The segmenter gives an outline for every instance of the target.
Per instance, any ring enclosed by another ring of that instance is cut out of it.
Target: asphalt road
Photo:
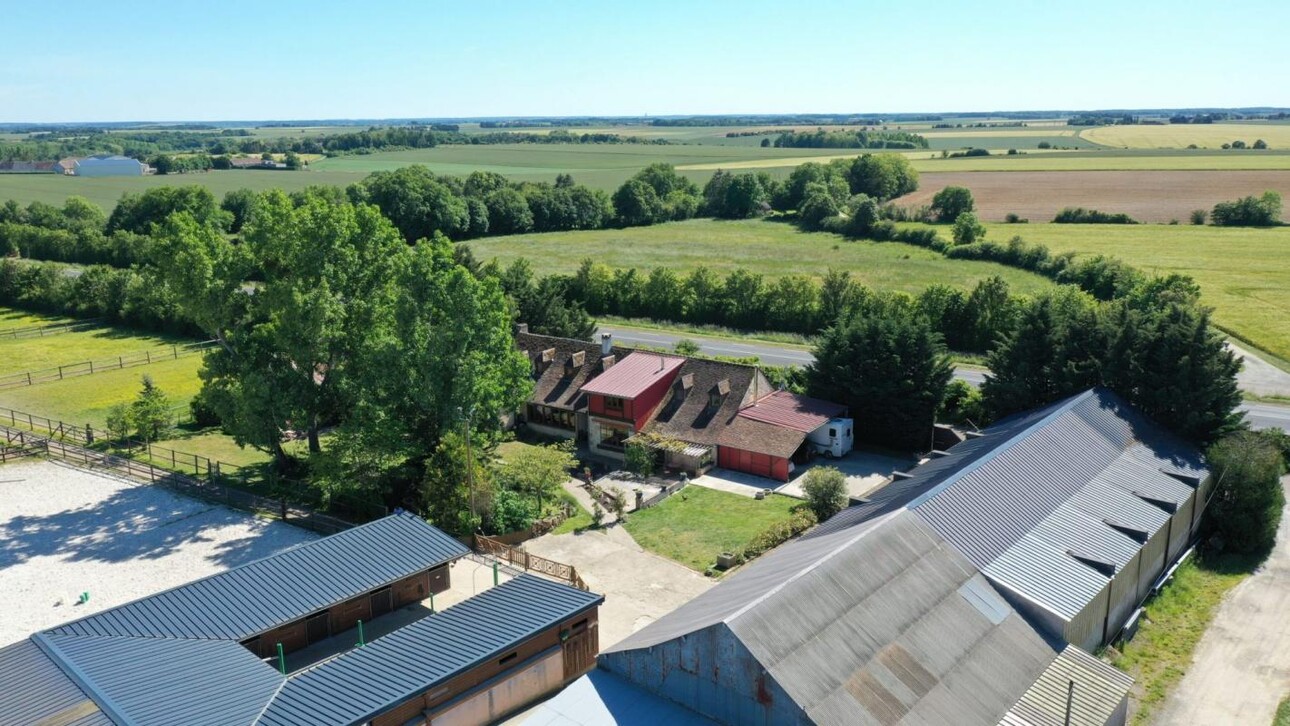
[[[805,366],[814,360],[809,350],[785,345],[690,335],[659,330],[649,330],[616,326],[604,326],[598,332],[611,332],[616,343],[670,349],[681,339],[688,339],[697,343],[703,352],[712,355],[735,357],[755,356],[766,365],[787,366]],[[1252,427],[1258,429],[1278,427],[1290,432],[1290,406],[1246,401],[1241,407]],[[970,367],[956,367],[954,376],[977,386],[984,381],[986,370]]]

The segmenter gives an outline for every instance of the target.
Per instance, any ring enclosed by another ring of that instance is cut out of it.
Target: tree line
[[[847,148],[870,149],[925,149],[930,147],[926,138],[916,133],[900,131],[856,130],[826,130],[822,128],[814,131],[791,131],[779,134],[773,141],[773,146],[777,148]]]

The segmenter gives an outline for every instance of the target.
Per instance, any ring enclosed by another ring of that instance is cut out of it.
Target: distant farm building
[[[412,515],[396,514],[270,557],[42,632],[0,650],[0,724],[230,725],[369,724],[380,726],[433,723],[480,723],[495,720],[575,679],[592,667],[598,647],[597,610],[603,597],[529,575],[521,575],[439,612],[430,612],[365,644],[360,622],[371,626],[406,605],[419,603],[448,588],[449,564],[469,553],[460,543]]]
[[[137,160],[118,155],[98,155],[75,160],[70,173],[76,176],[85,177],[140,176],[146,174],[148,169],[147,165]]]
[[[56,162],[48,161],[25,161],[12,160],[8,161],[0,161],[0,174],[44,174],[57,172]]]

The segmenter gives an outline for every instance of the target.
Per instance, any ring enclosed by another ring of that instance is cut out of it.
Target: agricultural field
[[[71,318],[56,315],[26,311],[22,310],[0,307],[0,337],[16,329],[53,325],[75,321]]]
[[[1250,145],[1261,138],[1273,149],[1290,148],[1290,125],[1266,123],[1227,123],[1199,124],[1137,125],[1104,126],[1088,128],[1081,132],[1082,139],[1105,146],[1132,148],[1185,148],[1193,144],[1201,148],[1220,148],[1223,143],[1241,140]]]
[[[876,289],[918,293],[928,285],[937,282],[968,288],[992,274],[1006,279],[1016,293],[1033,294],[1053,284],[1038,275],[993,263],[950,260],[929,250],[907,244],[848,241],[839,235],[801,231],[787,223],[764,220],[728,221],[702,219],[636,228],[521,235],[477,239],[469,243],[479,260],[497,259],[503,265],[521,257],[527,258],[539,274],[572,273],[588,257],[614,267],[649,269],[666,266],[682,274],[702,265],[723,276],[740,267],[772,278],[790,274],[818,277],[831,267],[849,271],[857,281]]]
[[[86,361],[99,361],[126,354],[146,351],[157,351],[163,347],[191,345],[192,339],[175,336],[153,335],[116,327],[92,327],[38,337],[7,338],[0,335],[0,376],[17,372],[36,370]],[[8,326],[3,324],[4,317],[0,314],[0,329]],[[17,311],[4,310],[8,314]]]
[[[128,368],[33,385],[0,390],[0,406],[78,425],[89,424],[98,428],[104,427],[109,409],[116,404],[132,402],[138,392],[144,375],[151,376],[155,385],[165,393],[178,414],[200,390],[201,384],[197,372],[202,362],[199,355],[132,368]]]
[[[1151,274],[1179,273],[1191,276],[1200,284],[1204,302],[1214,308],[1214,321],[1231,334],[1275,356],[1283,368],[1290,367],[1290,279],[1290,265],[1286,264],[1290,241],[1290,226],[1264,229],[1177,225],[1119,225],[989,224],[988,238],[1003,241],[1018,234],[1028,241],[1047,245],[1053,252],[1072,251],[1082,254],[1100,254],[1116,256]]]
[[[1048,222],[1064,207],[1081,207],[1128,214],[1138,221],[1166,223],[1175,219],[1186,222],[1191,211],[1197,209],[1210,210],[1216,203],[1274,190],[1290,198],[1290,170],[1280,171],[1168,171],[926,172],[921,174],[919,190],[896,201],[903,205],[929,205],[934,194],[946,186],[965,186],[972,190],[979,213],[984,220],[1002,221],[1008,213],[1014,213],[1033,222]]]
[[[202,173],[124,177],[82,178],[50,174],[0,174],[0,200],[13,199],[24,205],[36,200],[60,206],[68,196],[81,196],[107,210],[113,208],[124,192],[140,193],[150,188],[164,186],[203,185],[219,198],[229,191],[241,188],[260,190],[275,188],[296,191],[311,185],[334,185],[343,186],[362,179],[363,174],[296,171],[223,170]]]

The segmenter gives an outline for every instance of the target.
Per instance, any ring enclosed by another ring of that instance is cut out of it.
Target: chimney
[[[601,333],[601,352],[602,356],[610,355],[612,348],[612,344],[613,338],[612,333]]]
[[[513,331],[515,335],[526,334],[529,332],[529,327],[527,323],[515,323],[513,327],[514,327],[514,331]]]

